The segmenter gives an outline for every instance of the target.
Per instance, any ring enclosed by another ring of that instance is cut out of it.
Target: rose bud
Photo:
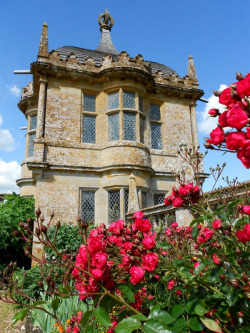
[[[38,218],[40,216],[41,212],[40,208],[38,208],[35,212],[35,213],[37,216]]]
[[[220,96],[222,92],[223,91],[213,91],[214,96],[219,97],[220,97]]]
[[[236,248],[235,252],[237,255],[241,254],[241,250],[237,249]]]
[[[43,214],[40,218],[40,220],[42,223],[45,219]]]
[[[41,226],[41,231],[42,233],[46,233],[47,231],[47,227],[44,225]]]
[[[43,285],[43,283],[40,279],[37,283],[37,285],[40,289]]]
[[[78,223],[82,222],[81,221],[81,217],[78,217],[77,220]]]
[[[244,76],[239,72],[236,72],[236,80],[240,81],[244,79],[246,77]]]
[[[231,281],[231,285],[237,288],[240,286],[239,281],[235,279],[232,279]]]
[[[245,260],[241,258],[237,258],[237,262],[240,266],[241,265],[245,263]]]
[[[56,223],[56,227],[59,228],[60,228],[61,224],[60,220]]]
[[[204,143],[204,147],[207,149],[214,149],[214,147],[210,144],[212,143]]]
[[[51,214],[50,215],[51,220],[53,218],[55,214],[53,210]]]
[[[220,114],[219,110],[214,108],[215,109],[210,109],[208,112],[208,113],[211,117],[215,117],[219,115]]]
[[[41,232],[39,228],[37,228],[35,229],[35,233],[38,237],[41,233]]]
[[[20,228],[23,228],[24,226],[24,222],[22,221],[20,221],[18,225],[19,225]]]
[[[50,276],[46,276],[45,279],[48,284],[50,283],[51,279],[51,277]]]
[[[81,226],[83,229],[87,229],[88,227],[88,223],[84,222],[83,223],[82,221]]]
[[[249,281],[248,280],[248,276],[244,273],[242,276],[242,280],[245,282]]]
[[[20,236],[19,235],[19,232],[16,230],[13,231],[13,236],[16,237]]]
[[[238,317],[243,317],[244,316],[242,312],[239,312],[237,313]]]
[[[54,280],[51,280],[50,283],[50,287],[53,288],[54,288],[56,284]]]
[[[224,281],[226,278],[226,276],[222,274],[219,275],[220,280]]]
[[[30,224],[34,221],[29,217],[27,220],[27,223]]]

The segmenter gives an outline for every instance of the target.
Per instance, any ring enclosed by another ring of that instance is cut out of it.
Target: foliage
[[[23,241],[17,238],[13,237],[13,232],[19,228],[18,223],[21,221],[26,221],[30,218],[34,219],[34,198],[25,198],[13,193],[5,196],[5,200],[0,206],[0,249],[1,253],[0,262],[0,269],[5,267],[10,261],[17,261],[18,265],[21,266],[29,267],[30,261],[25,258],[23,254],[23,248],[25,244]]]

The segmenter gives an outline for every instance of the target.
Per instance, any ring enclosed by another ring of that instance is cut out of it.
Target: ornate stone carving
[[[27,86],[26,87],[22,87],[21,98],[22,99],[29,96],[33,95],[33,82],[29,82]]]

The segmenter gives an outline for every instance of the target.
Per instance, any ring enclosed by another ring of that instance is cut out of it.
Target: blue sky
[[[0,33],[0,175],[0,193],[17,189],[14,180],[20,176],[20,164],[24,157],[25,132],[19,128],[26,126],[26,119],[17,106],[22,86],[26,86],[31,79],[31,75],[13,75],[13,69],[29,69],[32,62],[36,61],[42,25],[46,20],[49,31],[49,46],[50,50],[66,45],[95,49],[100,39],[100,34],[97,18],[107,7],[115,22],[111,36],[114,44],[118,51],[126,50],[133,57],[139,53],[147,60],[155,61],[167,65],[172,68],[181,76],[186,75],[187,67],[187,61],[189,54],[193,54],[200,87],[205,93],[204,97],[210,101],[209,106],[213,106],[216,100],[212,98],[212,90],[218,90],[222,84],[228,85],[235,82],[235,75],[237,71],[245,74],[249,72],[250,62],[249,22],[250,2],[241,0],[237,1],[227,0],[178,0],[174,1],[162,0],[129,0],[125,1],[113,0],[97,0],[93,1],[81,0],[45,0],[41,1],[31,0],[22,1],[18,0],[1,0],[0,7],[1,28]],[[232,178],[238,177],[239,181],[249,180],[249,172],[233,154],[222,155],[222,153],[209,151],[204,163],[206,172],[218,163],[228,162],[223,175]],[[207,106],[203,103],[199,102],[197,106],[197,113],[200,143],[202,150],[204,136],[208,136],[209,130],[217,126],[209,123],[204,112]],[[212,180],[207,180],[205,184],[205,190],[209,190],[213,184]]]

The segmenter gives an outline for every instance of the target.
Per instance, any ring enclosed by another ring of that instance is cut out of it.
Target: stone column
[[[190,225],[190,224],[194,218],[194,217],[190,209],[186,208],[177,208],[175,211],[176,222],[177,222],[180,227],[183,226],[185,227]]]
[[[47,84],[47,80],[40,79],[39,82],[40,82],[39,95],[38,104],[37,119],[37,123],[36,138],[39,139],[43,138],[44,136],[44,125],[45,119],[46,101]]]
[[[136,181],[134,176],[130,176],[129,185],[129,196],[128,209],[128,213],[133,213],[139,210],[139,204],[137,192]]]
[[[191,103],[190,106],[190,116],[192,136],[192,140],[193,146],[197,147],[199,144],[198,136],[197,123],[195,107],[196,105],[195,103]]]

